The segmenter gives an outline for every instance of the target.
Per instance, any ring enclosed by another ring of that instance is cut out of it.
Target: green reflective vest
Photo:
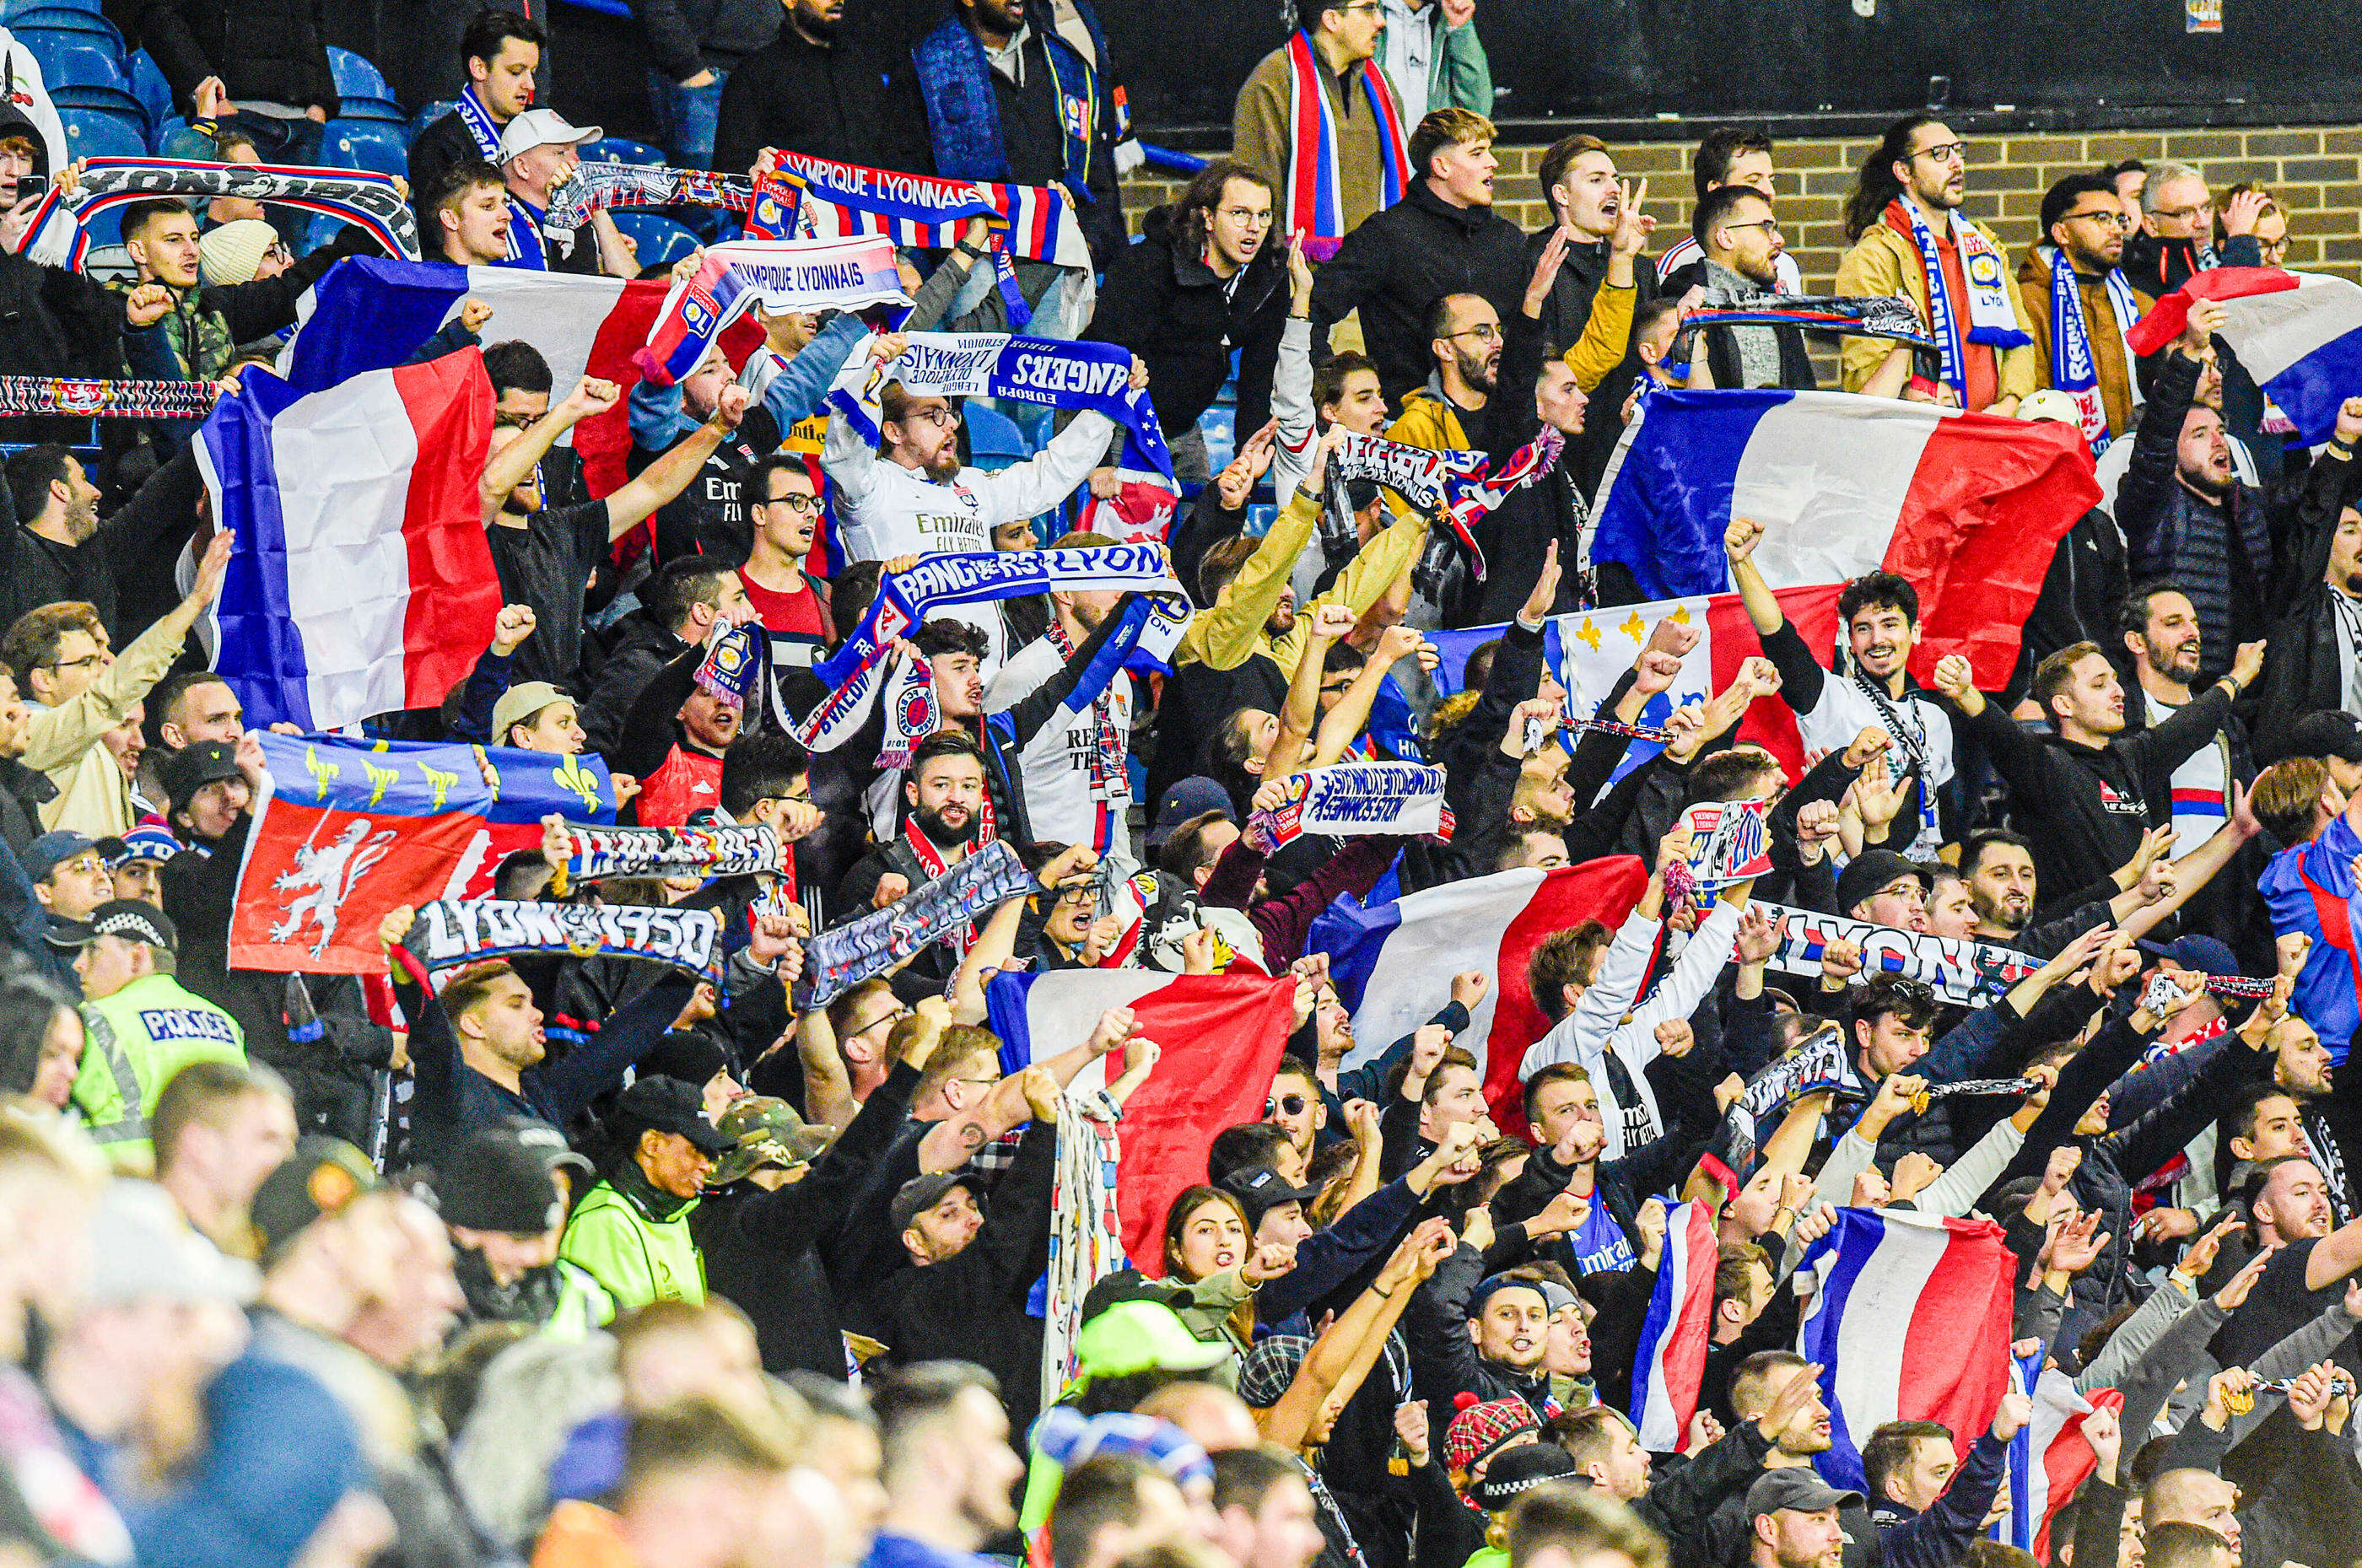
[[[613,1297],[619,1311],[663,1299],[701,1304],[706,1295],[703,1264],[690,1231],[689,1218],[698,1205],[687,1202],[668,1219],[657,1220],[607,1181],[597,1183],[574,1211],[562,1239],[559,1256],[587,1271]]]
[[[226,1012],[183,988],[171,976],[149,974],[105,998],[81,1004],[87,1042],[70,1096],[114,1165],[137,1169],[152,1162],[149,1120],[158,1096],[182,1068],[197,1061],[246,1062],[241,1027]]]

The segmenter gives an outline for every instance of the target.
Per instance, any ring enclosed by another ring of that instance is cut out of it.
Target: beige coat
[[[22,765],[46,774],[60,792],[39,813],[46,829],[69,829],[96,838],[125,834],[137,823],[127,779],[99,738],[118,724],[171,668],[186,636],[176,616],[167,616],[135,639],[87,690],[53,708],[29,702]]]
[[[1288,159],[1294,137],[1290,117],[1291,77],[1287,51],[1284,47],[1260,61],[1242,87],[1234,106],[1232,156],[1268,180],[1275,193],[1275,238],[1285,239],[1289,226]],[[1341,187],[1340,203],[1343,233],[1350,233],[1380,208],[1383,200],[1382,148],[1374,112],[1359,74],[1380,67],[1364,61],[1352,69],[1343,82],[1323,66],[1319,72],[1336,131]]]
[[[1834,291],[1839,296],[1891,296],[1907,293],[1925,322],[1927,318],[1926,287],[1919,253],[1911,240],[1882,222],[1871,227],[1840,260]],[[2025,397],[2046,384],[2047,371],[2042,351],[2031,343],[2020,348],[1996,351],[1997,397]],[[1843,390],[1858,392],[1885,360],[1895,345],[1883,338],[1846,337],[1840,351]],[[2006,289],[2020,330],[2031,333],[2016,289]],[[1997,255],[2007,254],[1983,225],[1970,225],[1992,245]]]

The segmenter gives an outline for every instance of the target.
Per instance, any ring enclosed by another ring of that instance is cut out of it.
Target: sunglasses
[[[1293,1117],[1304,1114],[1309,1103],[1308,1098],[1301,1094],[1289,1094],[1266,1099],[1264,1115],[1267,1120],[1276,1114],[1284,1114]]]

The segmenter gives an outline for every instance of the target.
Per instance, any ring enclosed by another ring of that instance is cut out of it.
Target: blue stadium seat
[[[103,15],[103,0],[0,0],[0,25],[14,30],[21,18],[38,12],[49,10],[66,10],[76,11],[95,17]]]
[[[1208,409],[1199,418],[1198,425],[1204,438],[1209,472],[1218,472],[1229,464],[1236,454],[1236,407],[1218,404]]]
[[[993,472],[1034,456],[1032,447],[1018,425],[993,407],[971,399],[962,410],[968,436],[971,461],[977,467]]]
[[[657,213],[619,210],[612,215],[619,229],[633,240],[637,248],[637,259],[641,267],[668,265],[695,249],[700,242],[694,233],[684,226]]]
[[[368,59],[349,50],[330,46],[327,50],[334,83],[340,98],[367,97],[391,102],[394,100],[392,89],[381,72]]]
[[[407,114],[393,100],[355,96],[340,98],[339,118],[348,122],[363,122],[390,127],[406,148],[410,139]]]
[[[407,148],[401,128],[379,121],[339,118],[323,127],[322,160],[329,167],[365,170],[392,174],[407,175]]]
[[[53,96],[63,87],[94,86],[114,89],[137,105],[131,79],[119,52],[104,39],[86,33],[65,33],[44,30],[15,34],[17,41],[25,45],[40,67],[43,82]]]
[[[24,7],[7,18],[6,24],[15,35],[47,32],[90,36],[108,39],[119,54],[125,50],[120,32],[105,17],[94,10],[45,0],[43,4]]]
[[[453,101],[444,100],[428,104],[407,122],[407,139],[413,143],[430,126],[453,110],[456,105]]]
[[[57,106],[66,132],[69,156],[72,160],[99,157],[145,158],[148,154],[144,121],[135,107],[130,114],[60,103]]]
[[[654,147],[622,138],[607,137],[597,141],[582,144],[578,153],[583,160],[628,165],[662,165],[667,161],[663,153]]]
[[[160,138],[166,123],[175,118],[178,110],[171,88],[150,55],[144,49],[132,52],[128,61],[134,96],[138,97],[146,112],[151,127]]]

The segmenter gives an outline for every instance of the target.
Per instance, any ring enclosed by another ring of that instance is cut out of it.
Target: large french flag
[[[2089,451],[2070,426],[1952,411],[1917,403],[1832,392],[1659,390],[1651,392],[1606,481],[1592,558],[1624,564],[1652,600],[1721,592],[1730,588],[1723,536],[1734,515],[1756,519],[1767,531],[1753,558],[1774,590],[1841,582],[1882,568],[1911,580],[1921,600],[1922,628],[1914,673],[1926,681],[1939,657],[1958,652],[1972,659],[1980,686],[1997,690],[2007,679],[2058,539],[2102,498]]]
[[[2034,1419],[2013,1438],[2007,1463],[2010,1511],[1991,1531],[1992,1538],[2028,1551],[2046,1563],[2050,1560],[2050,1533],[2054,1518],[2096,1466],[2096,1455],[2081,1430],[2086,1418],[2098,1409],[2122,1410],[2125,1396],[2116,1388],[2099,1389],[2087,1397],[2076,1389],[2074,1380],[2054,1366],[2045,1367],[2042,1352],[2013,1362],[2012,1386],[2031,1392]]]
[[[2308,446],[2326,441],[2333,435],[2339,405],[2362,384],[2362,287],[2342,278],[2269,268],[2221,268],[2196,274],[2133,328],[2130,342],[2144,355],[2168,346],[2186,326],[2189,304],[2201,298],[2220,302],[2227,315],[2220,333],[2236,355],[2240,364],[2293,424]]]
[[[438,705],[489,643],[502,598],[483,529],[478,493],[492,417],[492,396],[480,354],[472,349],[415,365],[366,372],[324,391],[304,393],[266,371],[252,371],[217,403],[194,447],[217,524],[237,536],[222,594],[214,610],[216,670],[238,695],[256,727],[284,721],[308,732],[336,728],[381,712]]]
[[[1746,657],[1761,653],[1760,643],[1738,593],[1723,593],[1572,613],[1551,618],[1544,625],[1545,660],[1567,692],[1570,719],[1585,720],[1598,712],[1607,693],[1635,661],[1657,623],[1667,618],[1700,631],[1699,641],[1683,658],[1682,671],[1670,690],[1649,700],[1639,723],[1660,727],[1676,706],[1704,701],[1733,681]],[[1741,718],[1738,737],[1762,745],[1782,759],[1794,781],[1806,765],[1794,711],[1776,694],[1758,700]],[[1833,657],[1838,632],[1837,603],[1841,583],[1776,591],[1790,624],[1816,652]],[[1433,678],[1440,697],[1461,690],[1466,662],[1479,646],[1505,634],[1505,624],[1429,634],[1441,657]],[[1634,741],[1617,776],[1662,748],[1657,743]]]
[[[1814,1276],[1817,1290],[1800,1328],[1798,1353],[1824,1368],[1821,1386],[1833,1419],[1833,1446],[1817,1463],[1826,1480],[1843,1488],[1866,1489],[1860,1447],[1878,1426],[1898,1419],[1938,1420],[1951,1431],[1960,1458],[1990,1422],[2011,1385],[2012,1274],[2014,1264],[1999,1226],[1988,1221],[1918,1216],[1908,1211],[1841,1208],[1832,1230],[1808,1248],[1801,1265]]]
[[[614,409],[582,422],[570,433],[592,494],[606,495],[624,482],[629,451],[628,392],[642,377],[631,356],[645,345],[669,287],[667,278],[635,282],[522,270],[348,258],[336,263],[299,303],[298,329],[280,366],[291,383],[306,392],[321,390],[369,370],[401,365],[473,298],[491,305],[493,315],[481,334],[485,344],[521,340],[535,348],[552,370],[554,403],[585,374],[616,381],[628,395]],[[744,318],[724,331],[721,342],[735,367],[764,341],[761,326]]]
[[[1330,954],[1331,978],[1352,1017],[1356,1045],[1345,1065],[1358,1066],[1426,1022],[1450,1000],[1451,977],[1471,968],[1493,977],[1493,984],[1457,1043],[1476,1055],[1495,1121],[1513,1135],[1524,1128],[1518,1069],[1526,1052],[1550,1027],[1529,992],[1526,968],[1535,948],[1551,933],[1595,919],[1614,929],[1629,914],[1646,886],[1647,871],[1639,858],[1617,856],[1546,872],[1524,867],[1446,884],[1368,908],[1342,895],[1314,922],[1305,950]]]
[[[1718,1256],[1717,1234],[1712,1205],[1686,1200],[1667,1214],[1666,1242],[1639,1343],[1633,1377],[1633,1417],[1640,1447],[1655,1452],[1677,1452],[1698,1408],[1706,1352],[1711,1335],[1714,1281]]]
[[[1163,1274],[1162,1230],[1171,1200],[1187,1187],[1206,1181],[1208,1154],[1213,1138],[1227,1127],[1263,1121],[1270,1083],[1293,1025],[1294,979],[1245,973],[1182,977],[1143,968],[997,974],[986,988],[989,1026],[1001,1042],[1001,1068],[1010,1074],[1082,1044],[1108,1009],[1131,1008],[1142,1032],[1163,1048],[1155,1071],[1129,1099],[1119,1132],[1118,1207],[1124,1249],[1135,1266],[1153,1276]],[[1079,1090],[1104,1086],[1104,1061],[1076,1080]]]

